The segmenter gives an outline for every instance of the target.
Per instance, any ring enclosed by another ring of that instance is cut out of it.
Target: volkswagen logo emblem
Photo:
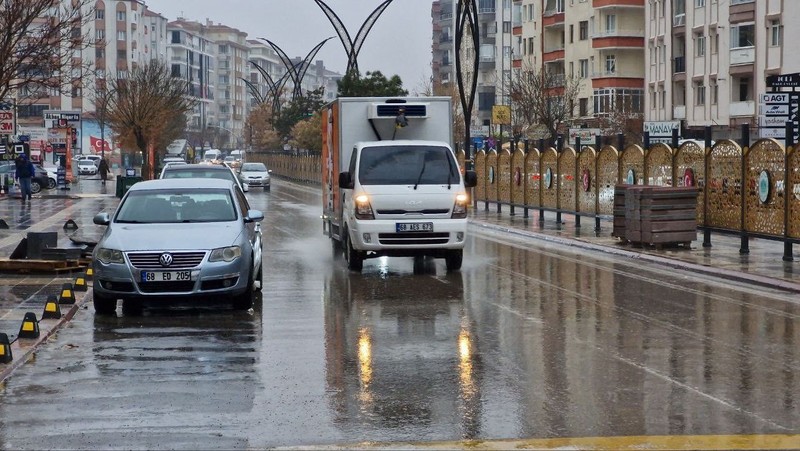
[[[172,255],[168,253],[164,253],[159,257],[159,261],[162,266],[166,267],[170,266],[173,262],[173,257]]]

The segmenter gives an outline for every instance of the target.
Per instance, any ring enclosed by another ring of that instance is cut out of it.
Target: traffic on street
[[[349,270],[346,261],[334,255],[320,224],[320,188],[273,179],[271,191],[251,190],[245,195],[252,209],[263,211],[263,282],[256,285],[252,310],[236,310],[225,296],[208,302],[146,302],[140,310],[101,315],[91,306],[91,289],[78,313],[3,382],[0,448],[9,449],[255,449],[281,447],[340,446],[347,449],[363,442],[392,449],[407,444],[441,443],[448,448],[495,440],[500,448],[548,443],[524,440],[587,438],[622,450],[637,436],[640,444],[662,444],[665,436],[713,436],[717,447],[736,449],[754,443],[773,444],[772,448],[793,448],[800,417],[797,399],[800,364],[797,295],[776,288],[758,287],[601,252],[583,250],[480,225],[473,211],[461,271],[448,271],[444,259],[385,257],[365,260],[361,272]],[[71,201],[86,236],[100,236],[104,227],[90,223],[92,214],[117,208],[113,198],[88,196]],[[83,181],[83,192],[100,189],[99,181]]]

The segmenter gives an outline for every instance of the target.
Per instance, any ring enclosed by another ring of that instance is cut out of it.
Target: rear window
[[[171,178],[209,178],[227,180],[238,183],[233,173],[227,170],[206,170],[202,169],[182,170],[178,170],[176,167],[176,170],[166,170],[164,173],[162,178],[166,179]]]

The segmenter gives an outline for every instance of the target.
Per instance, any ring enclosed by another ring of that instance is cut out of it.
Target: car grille
[[[447,244],[449,237],[449,233],[427,233],[413,232],[411,233],[380,233],[378,236],[380,243],[384,245],[418,245],[441,244]]]
[[[140,269],[165,269],[160,262],[160,257],[166,252],[142,252],[140,253],[127,253],[127,257],[133,266]],[[173,263],[167,268],[172,269],[188,269],[197,267],[204,259],[206,252],[202,251],[196,251],[194,252],[169,252],[173,258]]]
[[[190,292],[194,289],[195,281],[172,281],[170,282],[141,282],[138,284],[141,292],[148,293],[184,292]]]

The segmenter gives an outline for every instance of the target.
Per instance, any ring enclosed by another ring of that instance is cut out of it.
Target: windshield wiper
[[[426,168],[426,165],[427,161],[423,161],[423,164],[416,183],[415,184],[413,189],[416,190],[420,182],[424,172]]]

